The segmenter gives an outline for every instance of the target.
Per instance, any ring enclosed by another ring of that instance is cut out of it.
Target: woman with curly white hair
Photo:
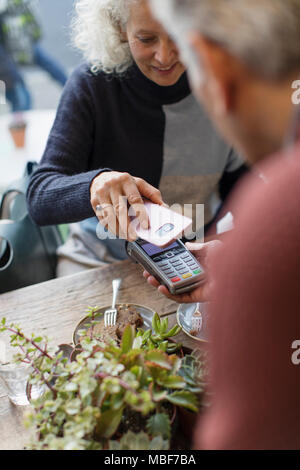
[[[243,163],[215,132],[208,119],[191,94],[185,70],[173,40],[152,16],[145,0],[77,0],[73,28],[75,43],[84,53],[87,62],[77,68],[66,85],[42,161],[29,186],[27,198],[31,216],[40,225],[80,222],[72,227],[70,238],[59,251],[60,259],[58,275],[125,258],[124,240],[101,240],[103,233],[96,232],[98,218],[112,232],[127,239],[136,239],[136,234],[130,229],[125,197],[134,209],[139,203],[139,216],[142,227],[149,224],[142,197],[148,198],[156,203],[205,204],[205,223],[209,224],[215,219],[221,204],[245,169]]]

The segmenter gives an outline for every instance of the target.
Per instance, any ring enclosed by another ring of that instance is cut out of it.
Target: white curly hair
[[[91,65],[91,70],[94,74],[102,71],[109,73],[123,74],[133,62],[128,42],[125,42],[121,34],[124,29],[129,18],[130,10],[130,4],[142,0],[77,0],[75,4],[75,14],[72,23],[72,37],[74,45],[84,53],[84,57]]]

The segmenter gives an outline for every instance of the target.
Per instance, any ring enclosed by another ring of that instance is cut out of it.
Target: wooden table
[[[0,318],[5,316],[9,322],[17,323],[26,334],[32,333],[45,335],[52,339],[52,344],[71,343],[73,330],[82,317],[84,317],[87,306],[101,306],[110,305],[112,297],[112,279],[119,277],[123,280],[118,299],[118,303],[132,303],[141,304],[153,309],[158,312],[160,316],[168,317],[170,327],[176,323],[176,312],[178,305],[163,296],[143,279],[141,268],[130,261],[125,261],[46,282],[0,295]],[[22,449],[28,440],[29,432],[23,428],[23,417],[24,407],[17,407],[11,404],[0,384],[0,450],[9,449]],[[190,338],[182,332],[175,339],[190,349],[199,348],[200,343]],[[8,337],[1,336],[0,341],[8,342]]]

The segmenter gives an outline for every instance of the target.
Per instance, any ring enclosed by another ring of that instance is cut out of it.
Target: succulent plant
[[[81,349],[72,362],[63,357],[63,352],[50,351],[48,339],[33,335],[29,337],[25,336],[18,325],[7,325],[6,320],[2,319],[0,331],[11,331],[11,344],[22,351],[16,355],[16,361],[30,363],[32,368],[31,384],[43,385],[46,389],[42,396],[32,402],[32,411],[27,414],[26,424],[34,430],[34,438],[29,447],[33,449],[83,449],[92,450],[136,446],[154,449],[169,446],[171,435],[171,418],[168,408],[175,406],[183,407],[194,412],[198,411],[198,391],[194,371],[199,369],[195,358],[189,361],[171,353],[179,347],[168,341],[171,336],[176,334],[181,330],[177,326],[168,330],[167,318],[162,321],[157,314],[153,318],[152,326],[154,332],[140,330],[136,332],[132,326],[126,326],[120,345],[112,341],[110,344],[102,343],[92,333],[81,338]],[[114,441],[120,437],[117,432],[123,425],[122,421],[128,410],[143,418],[145,425],[130,443],[131,434],[125,432],[119,443]],[[94,310],[90,309],[91,324],[94,324]]]
[[[129,431],[118,441],[109,441],[109,450],[169,450],[169,441],[163,439],[162,435],[155,436],[152,440],[145,432],[135,433]]]
[[[204,393],[206,387],[207,381],[207,363],[206,352],[198,350],[194,350],[191,354],[184,356],[181,363],[181,366],[178,373],[185,381],[186,385],[186,390],[199,395]]]

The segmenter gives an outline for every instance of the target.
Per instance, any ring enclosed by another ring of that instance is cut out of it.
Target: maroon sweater
[[[209,449],[300,449],[300,366],[293,365],[291,358],[293,351],[291,347],[294,340],[300,339],[300,145],[298,144],[292,155],[287,153],[270,158],[259,167],[267,180],[259,183],[250,176],[235,193],[236,229],[228,235],[223,247],[216,253],[212,262],[212,272],[215,280],[213,298],[210,311],[210,358],[212,405],[199,419],[195,437],[195,447]]]

